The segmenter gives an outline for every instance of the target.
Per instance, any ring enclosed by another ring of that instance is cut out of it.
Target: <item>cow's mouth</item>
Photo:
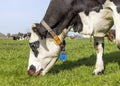
[[[43,67],[41,68],[41,65],[40,68],[38,66],[37,68],[38,68],[40,69],[36,69],[36,68],[34,65],[31,65],[28,70],[28,74],[31,76],[37,76],[42,75],[42,76],[46,74],[53,66],[58,59],[58,55],[56,58],[51,58],[49,62]]]
[[[30,69],[29,71],[28,69],[28,74],[32,76],[38,76],[42,73],[43,69],[38,70],[40,71],[35,72],[35,71]]]

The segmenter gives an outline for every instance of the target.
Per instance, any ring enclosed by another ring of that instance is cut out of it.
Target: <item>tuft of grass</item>
[[[91,39],[77,39],[69,40],[71,39],[66,39],[67,44],[66,48],[67,56],[67,61],[65,62],[63,62],[59,60],[57,62],[51,70],[44,76],[42,76],[32,77],[27,74],[27,70],[29,54],[29,47],[28,40],[20,41],[14,41],[10,39],[0,39],[0,86],[120,86],[120,67],[119,69],[120,63],[120,52],[117,48],[115,44],[115,43],[108,42],[108,40],[105,40],[105,44],[104,59],[105,66],[106,70],[105,69],[105,74],[101,76],[92,76],[92,72],[94,69],[96,59],[96,55],[93,44],[93,40],[91,43],[90,40]]]

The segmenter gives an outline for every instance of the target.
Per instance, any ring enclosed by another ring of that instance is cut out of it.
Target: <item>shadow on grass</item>
[[[68,60],[64,62],[63,63],[58,65],[59,64],[55,64],[55,65],[49,73],[51,73],[55,74],[61,72],[59,71],[67,70],[71,70],[77,67],[79,67],[83,65],[90,66],[95,66],[96,59],[96,55],[92,55],[89,57],[84,57],[80,59],[79,59],[76,61],[72,61]],[[104,59],[103,57],[104,61],[104,64],[107,65],[109,63],[113,63],[117,62],[120,66],[120,53],[118,50],[117,52],[113,52],[106,54],[104,54]]]

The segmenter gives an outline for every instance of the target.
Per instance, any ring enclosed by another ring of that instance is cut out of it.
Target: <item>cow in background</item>
[[[24,34],[23,34],[22,38],[23,36],[23,38],[28,40],[30,38],[31,34],[29,31],[28,33]]]
[[[27,33],[23,34],[25,33],[21,33],[15,34],[11,36],[13,40],[26,40],[24,39],[28,40],[30,38],[31,34],[30,32]]]

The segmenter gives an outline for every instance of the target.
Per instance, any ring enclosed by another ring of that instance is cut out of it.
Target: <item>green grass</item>
[[[91,39],[77,39],[69,40],[71,39],[66,39],[67,43],[66,49],[67,55],[67,61],[65,62],[63,62],[59,60],[57,62],[51,70],[44,76],[42,76],[32,77],[27,74],[27,69],[29,53],[29,45],[27,40],[21,41],[14,41],[10,39],[0,39],[0,86],[120,86],[120,67],[119,69],[120,63],[120,52],[117,48],[115,44],[115,43],[108,42],[108,40],[105,40],[105,51],[104,55],[105,67],[105,74],[101,76],[92,76],[92,73],[94,69],[95,64],[96,56],[93,44],[93,40],[91,43],[90,40]]]

